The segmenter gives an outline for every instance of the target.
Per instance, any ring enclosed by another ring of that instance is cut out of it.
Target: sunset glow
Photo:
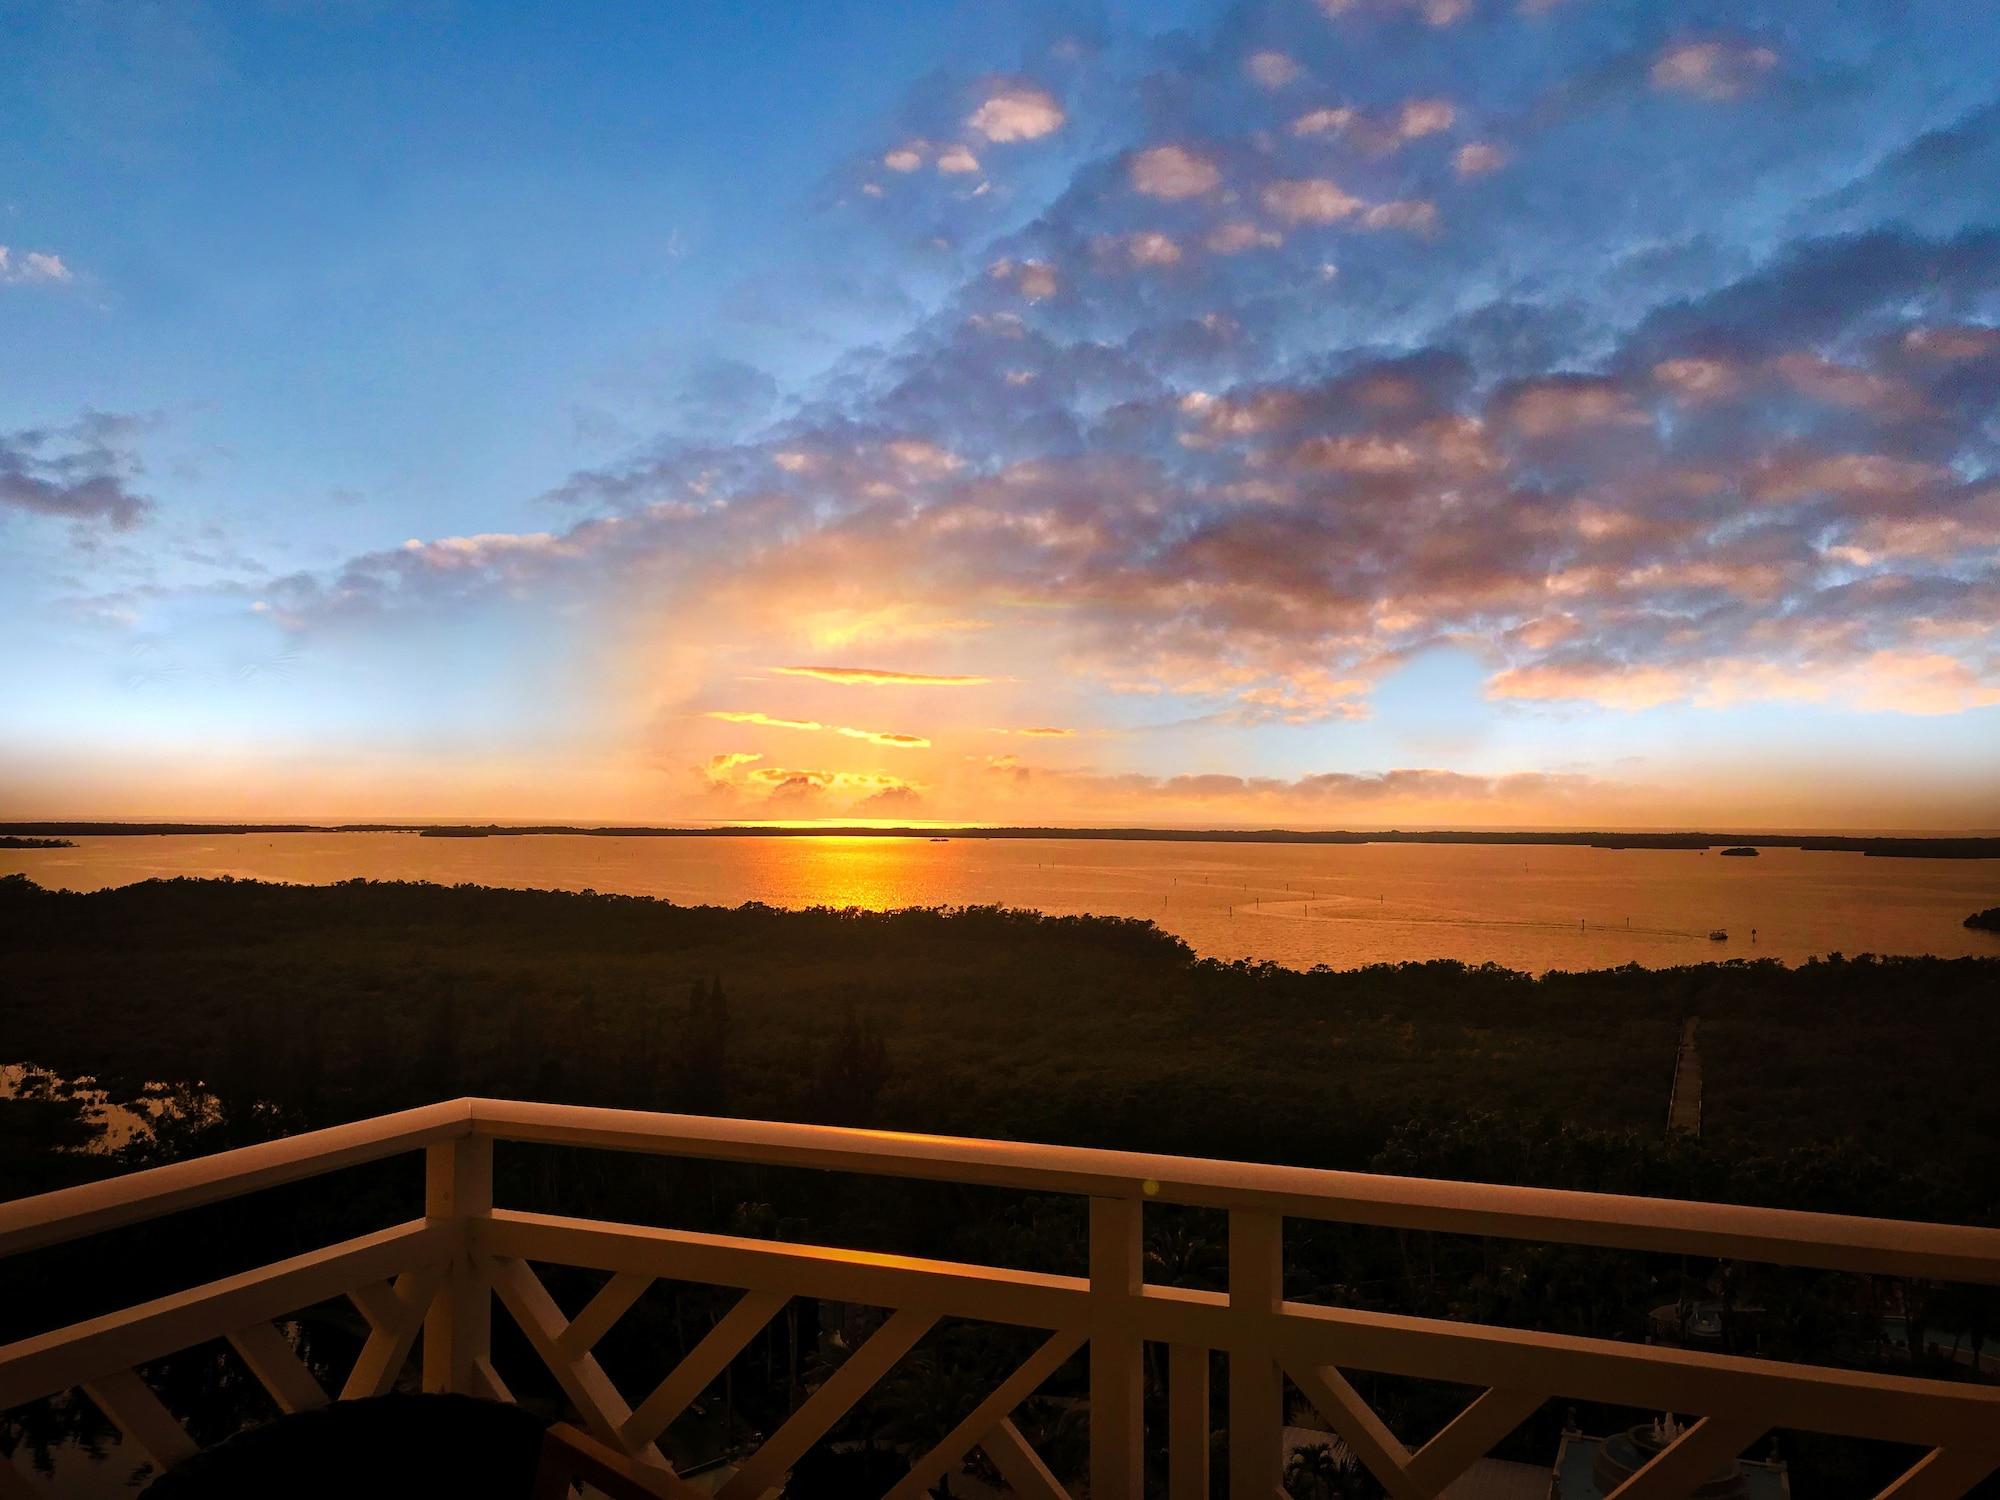
[[[571,17],[546,35],[498,10],[35,8],[12,20],[0,241],[0,816],[1351,826],[1982,828],[2000,827],[2000,11],[1959,6],[1750,5],[1715,14],[1686,4],[1246,1],[1113,10],[839,11],[794,33],[716,12]]]

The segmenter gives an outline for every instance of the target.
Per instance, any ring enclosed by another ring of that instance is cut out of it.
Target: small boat
[[[1728,935],[1725,930],[1718,928],[1711,931],[1708,936],[1710,941],[1721,942],[1727,940]]]

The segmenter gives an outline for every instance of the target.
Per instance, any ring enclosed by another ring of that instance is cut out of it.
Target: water
[[[683,903],[862,906],[990,904],[1148,918],[1187,940],[1201,955],[1337,967],[1443,957],[1539,972],[1634,963],[1656,967],[1729,958],[1772,957],[1795,963],[1828,952],[2000,956],[2000,936],[1963,929],[1966,914],[2000,904],[2000,861],[1869,858],[1855,853],[1768,849],[1755,859],[1722,858],[1714,852],[1407,844],[1317,846],[1076,840],[923,840],[860,837],[612,838],[561,835],[442,840],[401,833],[79,837],[77,849],[0,851],[0,873],[22,871],[45,885],[94,890],[158,876],[198,875],[315,883],[360,877],[647,894]]]
[[[90,1077],[69,1079],[31,1063],[0,1063],[0,1100],[27,1099],[66,1099],[80,1106],[81,1118],[97,1132],[84,1150],[95,1153],[112,1153],[151,1133],[155,1123],[173,1107],[162,1093],[149,1093],[133,1100],[115,1100]]]

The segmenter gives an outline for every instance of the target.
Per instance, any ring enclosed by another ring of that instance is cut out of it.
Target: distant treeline
[[[112,836],[203,834],[410,832],[424,836],[458,838],[545,835],[608,837],[866,837],[912,839],[1029,839],[1326,845],[1403,844],[1579,846],[1606,849],[1704,850],[1718,846],[1793,848],[1816,851],[1855,852],[1871,856],[1970,859],[2000,858],[2000,836],[1875,836],[1820,834],[1728,834],[1701,832],[1417,830],[1356,831],[1336,830],[1010,827],[728,826],[698,827],[394,823],[312,824],[86,823],[42,822],[0,824],[0,831],[28,834]]]
[[[0,1196],[468,1093],[930,1131],[1963,1222],[2000,1223],[2000,1093],[1992,1085],[2000,959],[1838,959],[1529,975],[1444,961],[1329,972],[1202,960],[1148,922],[978,908],[892,912],[688,907],[642,897],[356,881],[318,887],[178,879],[88,893],[48,891],[19,875],[0,880],[0,1058],[98,1078],[117,1094],[176,1079],[166,1128],[113,1159],[54,1151],[89,1138],[89,1124],[60,1098],[0,1101]],[[1730,1309],[1725,1349],[1964,1379],[1967,1366],[1897,1350],[1883,1331],[1887,1306],[1978,1343],[2000,1320],[1991,1292],[1632,1253],[1292,1222],[1286,1238],[1289,1294],[1351,1307],[1638,1340],[1655,1335],[1654,1310],[1716,1296]],[[1076,1198],[511,1145],[498,1155],[499,1199],[510,1207],[1077,1274],[1085,1264],[1085,1216]],[[132,1299],[167,1292],[406,1217],[421,1188],[420,1164],[405,1159],[186,1213],[167,1235],[150,1226],[8,1261],[0,1343]],[[969,1325],[938,1333],[829,1436],[839,1444],[927,1448],[1033,1347],[1020,1331]],[[839,1352],[818,1303],[797,1298],[733,1365],[731,1381],[665,1439],[683,1467],[782,1423]],[[727,1310],[729,1294],[661,1281],[596,1351],[624,1390],[644,1389]],[[1220,1287],[1228,1237],[1218,1213],[1151,1208],[1146,1217],[1147,1279],[1166,1286]],[[211,1344],[148,1368],[164,1397],[211,1441],[244,1418],[243,1382]],[[1875,1493],[1907,1458],[1834,1439],[1785,1439],[1800,1493]],[[1016,1418],[1059,1475],[1082,1471],[1080,1361]],[[1465,1401],[1464,1393],[1357,1373],[1362,1392],[1398,1431],[1433,1432]],[[1703,1139],[1664,1129],[1676,1043],[1687,1016],[1698,1014],[1707,1094]],[[1501,1446],[1502,1455],[1547,1464],[1569,1410],[1592,1432],[1633,1420],[1631,1412],[1552,1401]],[[0,1449],[102,1437],[88,1402],[0,1416]],[[349,1364],[366,1328],[337,1306],[302,1320],[303,1357],[326,1379]],[[561,1396],[502,1318],[493,1356],[510,1388],[560,1409]],[[586,1301],[602,1278],[549,1271],[564,1306]]]
[[[0,849],[47,849],[76,847],[71,841],[60,838],[38,837],[28,837],[12,835],[0,835]]]
[[[2000,1097],[1985,1066],[2000,1041],[2000,959],[1866,958],[1527,974],[1438,960],[1338,971],[1204,960],[1147,921],[984,908],[894,911],[683,906],[645,897],[357,881],[321,887],[178,878],[89,893],[47,891],[18,875],[0,882],[0,1056],[137,1089],[149,1080],[200,1078],[307,1102],[314,1120],[351,1117],[467,1091],[664,1109],[686,1106],[663,1081],[691,985],[724,979],[738,1028],[729,1112],[771,1118],[814,1118],[804,1085],[850,1013],[885,1035],[898,1067],[869,1124],[1332,1166],[1363,1167],[1410,1118],[1475,1110],[1610,1129],[1662,1130],[1680,1024],[1700,1015],[1708,1135],[1772,1150],[1852,1138],[1905,1171],[1962,1178],[1936,1210],[1951,1218],[1985,1217],[2000,1203]]]

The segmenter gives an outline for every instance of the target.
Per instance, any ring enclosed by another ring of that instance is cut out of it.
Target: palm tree
[[[1287,1460],[1284,1479],[1286,1491],[1296,1500],[1340,1500],[1345,1493],[1344,1483],[1349,1462],[1343,1454],[1337,1454],[1330,1443],[1318,1443],[1294,1449]]]

